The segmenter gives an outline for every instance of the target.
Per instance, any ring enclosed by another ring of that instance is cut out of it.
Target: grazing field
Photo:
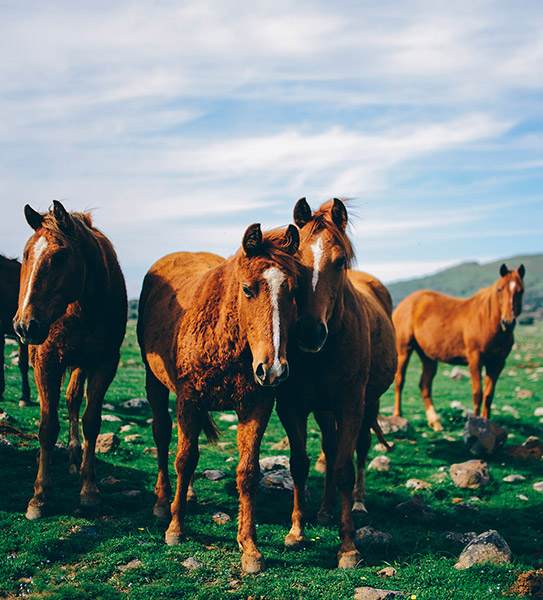
[[[324,477],[312,468],[308,482],[310,518],[307,547],[302,551],[286,551],[282,543],[290,524],[291,498],[287,492],[259,490],[257,516],[260,547],[267,560],[267,570],[258,576],[242,575],[236,539],[237,494],[235,484],[237,457],[234,422],[214,417],[222,432],[219,446],[202,443],[195,487],[199,502],[190,506],[186,521],[189,539],[177,547],[167,547],[162,539],[167,525],[152,518],[156,462],[149,450],[153,445],[150,407],[134,408],[120,406],[127,400],[144,396],[144,374],[135,337],[135,322],[130,322],[119,371],[106,397],[105,415],[114,415],[121,420],[103,420],[101,432],[115,432],[122,441],[117,451],[99,456],[97,477],[103,495],[104,510],[97,516],[78,513],[79,481],[67,472],[67,457],[60,446],[53,458],[55,512],[43,520],[30,522],[23,517],[36,474],[37,439],[0,425],[5,440],[0,445],[0,598],[101,599],[270,599],[351,599],[361,585],[400,591],[413,600],[480,600],[522,596],[511,589],[521,573],[543,567],[543,493],[532,488],[534,483],[543,480],[542,462],[511,458],[502,450],[488,460],[492,483],[481,491],[456,489],[447,473],[449,465],[473,459],[461,438],[465,419],[456,402],[471,410],[470,379],[455,381],[448,374],[450,367],[441,364],[434,382],[434,400],[446,431],[436,434],[428,428],[417,386],[421,368],[416,357],[412,358],[403,395],[404,415],[413,423],[410,432],[386,436],[394,445],[390,472],[367,472],[367,516],[355,518],[356,528],[368,525],[393,536],[389,544],[359,543],[363,560],[355,571],[336,570],[338,544],[337,525],[319,526],[316,519]],[[506,448],[523,442],[529,435],[543,437],[542,417],[533,415],[536,407],[543,407],[543,323],[517,328],[517,343],[498,382],[492,419],[510,430]],[[460,572],[453,567],[464,545],[446,539],[443,532],[483,532],[496,529],[510,545],[513,555],[512,564],[479,566]],[[12,364],[15,345],[6,345],[7,389],[2,407],[10,416],[9,424],[24,434],[37,434],[39,407],[19,408],[20,381],[17,368]],[[428,481],[432,486],[422,491],[425,506],[437,514],[435,519],[417,522],[400,515],[394,508],[413,494],[405,484],[411,477]],[[263,438],[262,457],[289,452],[270,448],[286,436],[275,414]],[[308,448],[313,465],[320,451],[320,437],[313,420],[309,425]],[[206,468],[222,469],[228,476],[215,482],[198,476]],[[67,442],[67,413],[61,405],[60,445]],[[382,401],[382,414],[391,414],[394,393],[389,389]],[[234,517],[230,523],[216,524],[211,517],[219,510]],[[376,573],[389,565],[398,571],[392,579],[385,579]],[[502,479],[511,473],[525,476],[525,480],[508,484]],[[203,564],[192,570],[182,564],[190,556]],[[372,448],[370,460],[379,453]]]

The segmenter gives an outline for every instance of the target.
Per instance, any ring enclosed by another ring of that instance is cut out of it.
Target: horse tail
[[[208,442],[215,444],[218,442],[220,432],[218,428],[210,414],[207,411],[204,415],[203,424],[203,430]]]
[[[378,422],[378,419],[375,419],[374,423],[372,424],[372,428],[374,432],[380,443],[384,445],[386,447],[387,451],[391,451],[393,449],[392,448],[388,443],[380,426]]]

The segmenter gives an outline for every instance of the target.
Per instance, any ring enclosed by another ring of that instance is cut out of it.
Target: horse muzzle
[[[514,318],[510,320],[504,319],[501,320],[501,327],[504,332],[512,331],[515,327],[516,323],[516,318]]]
[[[327,340],[328,332],[326,324],[321,321],[315,323],[312,321],[298,319],[295,324],[295,334],[298,346],[302,351],[310,353],[318,353],[322,348]]]
[[[14,317],[13,322],[13,327],[15,332],[23,344],[28,345],[40,345],[45,341],[49,333],[50,324],[41,322],[35,319],[31,318],[25,323],[23,320],[18,320]]]
[[[255,382],[264,387],[276,387],[283,381],[288,378],[289,370],[288,362],[285,361],[280,363],[278,367],[274,365],[269,368],[263,363],[259,363],[254,371]]]

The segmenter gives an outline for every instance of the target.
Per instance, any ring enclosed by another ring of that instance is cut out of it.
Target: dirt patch
[[[508,590],[513,594],[519,596],[524,596],[536,599],[543,599],[543,569],[539,569],[536,571],[532,570],[520,574],[515,584]]]
[[[0,421],[0,435],[11,435],[16,437],[22,440],[32,440],[37,439],[37,434],[27,434],[22,432],[13,426],[4,421]]]

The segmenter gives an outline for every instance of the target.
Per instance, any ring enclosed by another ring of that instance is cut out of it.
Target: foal
[[[239,421],[237,435],[240,458],[237,470],[237,484],[240,500],[238,541],[242,554],[241,564],[244,571],[255,573],[264,569],[264,559],[257,547],[254,511],[259,475],[258,457],[262,437],[273,407],[275,387],[288,376],[289,370],[286,358],[287,333],[295,315],[294,294],[298,285],[299,266],[294,256],[298,248],[300,234],[292,224],[285,232],[269,232],[263,236],[259,224],[249,226],[244,236],[242,248],[227,260],[213,254],[180,252],[166,256],[152,266],[145,278],[140,299],[138,325],[138,338],[146,371],[146,390],[153,412],[153,431],[158,453],[158,475],[154,513],[159,517],[169,516],[171,487],[168,472],[168,449],[171,437],[172,422],[168,412],[168,395],[171,390],[177,397],[178,448],[176,457],[177,487],[171,510],[171,521],[165,536],[168,545],[179,543],[185,534],[184,518],[186,512],[187,490],[199,458],[198,437],[202,428],[210,438],[217,437],[208,411],[236,410]]]
[[[38,473],[26,514],[27,519],[39,518],[45,514],[49,504],[48,492],[50,487],[50,459],[59,431],[58,407],[62,377],[67,369],[72,372],[66,396],[70,423],[68,452],[71,472],[77,472],[81,445],[79,439],[79,411],[83,395],[85,378],[87,404],[82,419],[84,447],[80,473],[82,481],[81,506],[92,507],[100,502],[99,492],[95,484],[95,444],[100,429],[103,398],[116,372],[127,319],[127,298],[124,280],[114,249],[108,239],[92,225],[91,215],[66,211],[62,204],[55,199],[52,210],[45,214],[38,213],[27,204],[24,209],[26,220],[35,232],[27,242],[22,263],[18,310],[13,321],[15,330],[22,342],[29,345],[41,407],[39,434],[40,449]]]

